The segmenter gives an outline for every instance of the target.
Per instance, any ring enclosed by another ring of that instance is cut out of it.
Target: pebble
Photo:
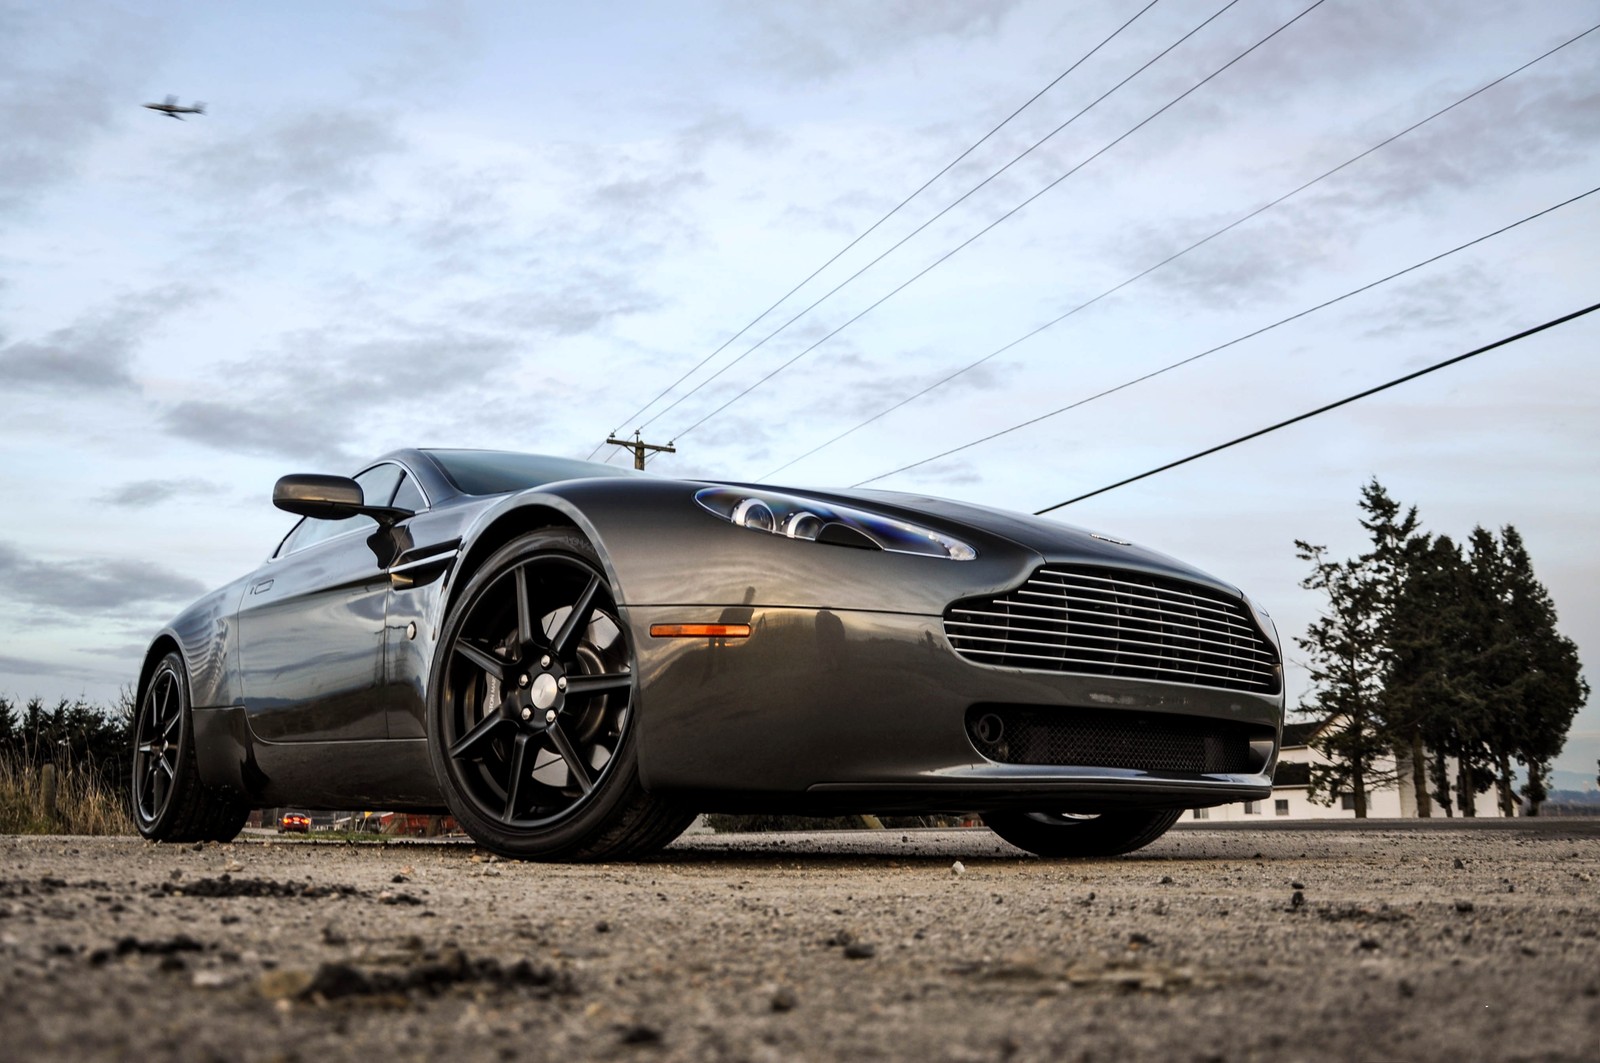
[[[956,875],[961,875],[965,873],[965,866],[960,860],[956,860],[951,867],[951,871]]]
[[[772,1011],[781,1013],[793,1010],[799,1003],[797,994],[791,986],[781,986],[771,995],[770,1006]]]
[[[1454,903],[1455,911],[1464,913],[1474,911],[1475,907],[1474,903],[1470,900],[1462,899],[1457,899]]]
[[[854,942],[845,946],[843,955],[848,959],[870,959],[876,955],[876,946],[870,943],[862,942]]]

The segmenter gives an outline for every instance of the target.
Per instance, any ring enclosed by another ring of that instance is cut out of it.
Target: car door
[[[390,579],[367,541],[377,524],[363,515],[341,521],[306,518],[287,536],[276,555],[248,581],[238,616],[242,684],[245,708],[255,735],[263,739],[280,742],[387,738],[388,729],[383,695],[385,611]],[[388,505],[405,470],[386,462],[357,475],[367,505]]]

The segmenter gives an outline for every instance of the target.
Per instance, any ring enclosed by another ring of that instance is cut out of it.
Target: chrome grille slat
[[[977,663],[1039,671],[1149,679],[1272,694],[1280,690],[1279,659],[1242,602],[1222,592],[1170,578],[1116,570],[1048,564],[1035,571],[1021,586],[991,597],[954,602],[945,613],[945,631],[957,653]]]
[[[1161,676],[1128,675],[1138,678],[1160,678],[1168,681],[1193,680],[1197,678],[1227,680],[1228,689],[1252,689],[1259,686],[1262,692],[1276,692],[1273,680],[1237,679],[1231,675],[1239,669],[1229,669],[1218,666],[1210,666],[1215,674],[1207,674],[1196,668],[1182,669],[1174,667]],[[1006,663],[1014,659],[1043,661],[1058,665],[1082,665],[1078,668],[1053,667],[1039,670],[1091,674],[1097,674],[1106,663],[1101,660],[1031,654],[1015,651],[1004,652],[1005,661],[982,661],[978,663]],[[993,651],[973,650],[969,656],[977,657],[1002,655]],[[1125,666],[1143,671],[1151,669],[1141,666]],[[1225,685],[1219,682],[1200,685]]]
[[[1232,625],[1233,615],[1225,610],[1207,606],[1184,606],[1180,603],[1167,602],[1160,599],[1142,595],[1127,595],[1123,597],[1158,603],[1158,607],[1153,609],[1102,597],[1089,598],[1077,595],[1048,593],[1043,591],[1030,590],[1025,587],[1018,590],[1019,594],[1053,598],[1058,600],[1080,602],[1094,606],[1110,605],[1126,609],[1145,609],[1145,611],[1165,614],[1166,610],[1162,606],[1192,609],[1201,609],[1222,618]],[[1082,590],[1087,588],[1062,588],[1069,590]],[[1183,611],[1175,615],[1190,615]]]
[[[1062,610],[1059,616],[1024,613],[998,613],[990,611],[963,608],[953,611],[961,616],[987,616],[1011,620],[1032,620],[1042,623],[1060,626],[1070,614],[1070,610]],[[1215,636],[1219,633],[1213,628],[1208,628],[1201,625],[1162,620],[1161,626],[1167,628],[1185,628]],[[1117,631],[1123,630],[1124,626],[1120,624],[1108,624],[1078,619],[1073,622],[1077,627],[1091,627]],[[1175,635],[1174,637],[1190,637],[1216,645],[1224,645],[1234,648],[1243,648],[1238,645],[1238,640],[1220,641],[1215,638],[1202,639],[1198,636]],[[1241,638],[1253,639],[1256,634],[1252,631],[1241,629]],[[1271,659],[1271,654],[1258,648],[1252,651],[1261,653],[1264,658]],[[997,604],[1008,604],[1002,600]]]
[[[1110,644],[1104,648],[1092,645],[1084,645],[1079,648],[1096,652],[1116,653],[1121,646],[1141,646],[1162,649],[1165,644],[1134,639],[1119,639],[1097,635],[1088,635],[1081,638],[1098,640]],[[1190,652],[1223,658],[1247,666],[1257,663],[1257,659],[1234,653],[1189,646]],[[1052,647],[1062,645],[1057,643],[1032,642],[1022,639],[989,637],[974,635],[962,635],[963,639]],[[1009,628],[1008,630],[1023,634],[1048,634],[1048,631],[1036,631],[1025,628]],[[1128,650],[1131,655],[1151,657],[1155,659],[1169,659],[1165,654],[1143,654]],[[959,621],[947,621],[947,624],[963,624]]]

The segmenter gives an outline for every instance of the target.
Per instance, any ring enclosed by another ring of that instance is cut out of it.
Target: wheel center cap
[[[559,689],[556,678],[548,673],[542,673],[534,679],[530,692],[533,704],[541,710],[550,708],[556,700],[559,693]]]

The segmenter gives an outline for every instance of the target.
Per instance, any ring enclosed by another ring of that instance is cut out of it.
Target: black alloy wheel
[[[250,811],[236,796],[202,785],[198,775],[187,677],[181,656],[174,651],[163,657],[151,674],[139,698],[133,737],[132,806],[136,825],[142,836],[158,841],[183,842],[208,840],[227,841],[239,834]]]
[[[984,824],[1009,843],[1041,857],[1060,858],[1115,856],[1136,850],[1158,839],[1181,817],[1182,809],[1126,809],[1091,815],[1060,813],[994,811],[983,814]]]
[[[589,859],[639,854],[667,844],[693,817],[644,792],[639,784],[634,749],[636,678],[628,631],[598,557],[587,541],[568,529],[549,529],[522,535],[492,556],[467,584],[447,620],[434,663],[429,702],[431,753],[454,815],[478,842],[502,854],[525,859]]]

